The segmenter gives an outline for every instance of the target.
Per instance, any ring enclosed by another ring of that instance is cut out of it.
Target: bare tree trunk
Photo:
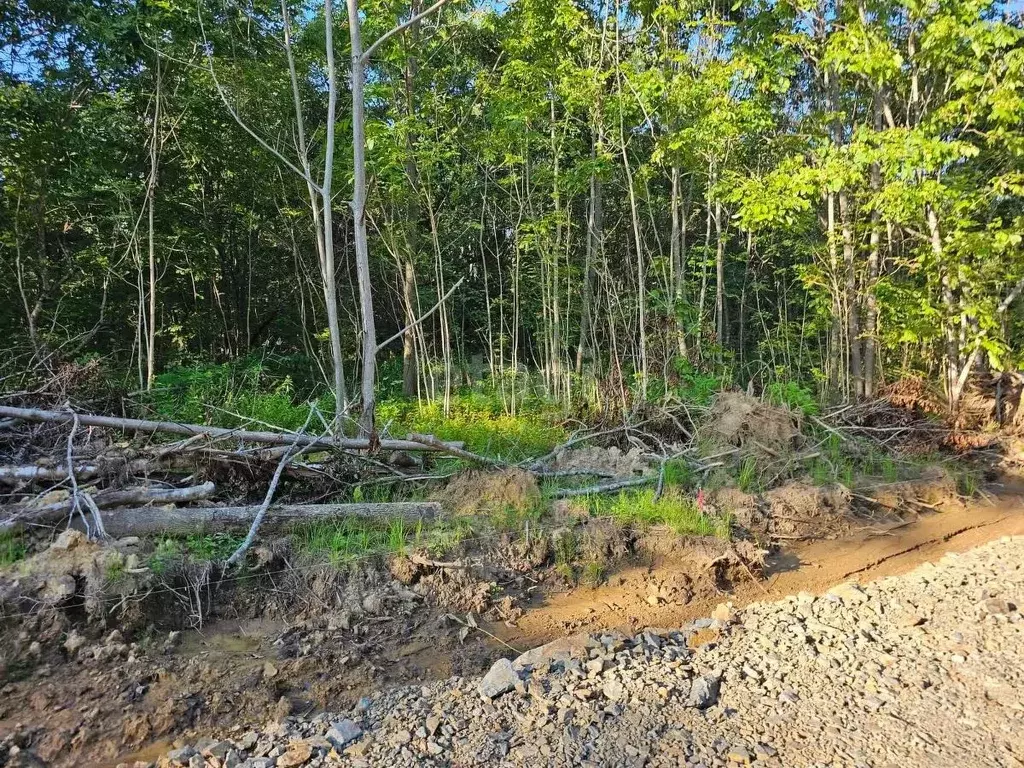
[[[844,187],[838,193],[843,251],[843,263],[845,279],[845,292],[847,300],[847,328],[849,355],[849,368],[854,400],[861,400],[864,396],[864,373],[862,363],[859,315],[859,298],[857,294],[855,252],[855,247],[848,193]]]
[[[355,253],[362,326],[362,363],[361,386],[362,408],[360,427],[364,435],[371,436],[375,434],[375,403],[376,339],[366,222],[366,156],[364,87],[365,66],[361,36],[358,0],[347,0],[347,5],[351,46],[351,82],[352,94],[353,168],[354,181],[352,203]],[[325,207],[329,206],[329,196],[325,190]],[[325,10],[330,7],[331,0],[325,0]],[[329,118],[329,126],[333,125],[333,112]]]
[[[595,171],[590,174],[590,188],[588,206],[585,260],[581,304],[581,318],[580,335],[576,355],[576,374],[581,375],[584,359],[588,352],[593,356],[594,344],[593,292],[596,275],[594,264],[600,260],[599,252],[602,244],[603,212],[602,183]],[[600,139],[598,135],[593,141],[591,151],[592,160],[596,159]]]
[[[416,283],[415,262],[418,251],[419,231],[419,176],[415,155],[416,141],[410,129],[406,131],[406,147],[405,170],[410,192],[407,206],[405,228],[407,253],[403,269],[403,298],[406,312],[405,325],[408,329],[403,338],[403,395],[410,396],[415,395],[418,376],[415,341],[415,304],[414,300]],[[405,89],[407,118],[411,121],[415,113],[414,91],[418,68],[418,59],[415,52],[419,41],[419,22],[414,22],[409,29],[411,41],[406,58]],[[419,14],[422,0],[412,0],[411,9],[414,18]]]
[[[155,73],[156,79],[154,98],[153,128],[150,151],[150,174],[147,192],[148,254],[148,318],[147,339],[146,390],[152,388],[155,372],[156,292],[157,286],[154,221],[156,188],[158,181],[160,105],[161,93],[161,80],[160,59],[157,57]]]
[[[723,352],[726,342],[725,270],[725,238],[721,222],[722,214],[721,201],[716,201],[714,218],[716,237],[716,331],[719,363],[723,358]]]
[[[878,306],[875,292],[880,270],[880,245],[881,241],[880,214],[877,210],[872,210],[865,292],[863,379],[863,395],[867,399],[874,397],[875,364],[877,343]],[[870,177],[871,192],[877,194],[881,187],[881,172],[878,162],[871,164]],[[876,91],[874,98],[874,131],[880,131],[882,126],[881,95]]]

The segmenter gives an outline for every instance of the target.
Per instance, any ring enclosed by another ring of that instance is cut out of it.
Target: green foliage
[[[688,489],[693,486],[697,478],[693,468],[690,462],[681,458],[666,461],[664,465],[664,482],[667,487],[678,487],[684,489]]]
[[[817,415],[819,411],[819,404],[811,390],[793,381],[773,381],[766,387],[765,394],[769,402],[779,405],[783,405],[805,416]]]
[[[562,566],[571,564],[577,559],[579,552],[579,541],[574,531],[567,529],[559,529],[552,537],[552,544],[554,552],[556,565]]]
[[[544,454],[566,438],[565,430],[558,424],[561,415],[552,405],[536,401],[528,404],[532,410],[524,407],[516,416],[506,413],[497,394],[471,391],[457,394],[453,397],[449,411],[446,416],[442,402],[394,399],[378,403],[377,410],[378,424],[386,426],[391,434],[400,435],[412,432],[432,434],[444,440],[463,440],[468,450],[488,456],[513,461]]]
[[[758,477],[758,468],[756,459],[753,457],[746,457],[741,464],[737,479],[738,488],[745,493],[756,489]]]
[[[25,558],[27,551],[23,533],[19,531],[8,531],[0,531],[0,567],[9,566]]]
[[[597,516],[610,517],[623,525],[631,525],[643,528],[659,525],[667,526],[678,535],[712,536],[725,539],[730,538],[731,518],[708,515],[699,510],[695,499],[678,493],[666,493],[656,499],[653,489],[629,492],[623,490],[617,497],[593,499],[591,503]]]
[[[163,420],[206,424],[228,428],[256,425],[266,425],[297,431],[306,422],[310,406],[296,403],[292,377],[271,372],[264,358],[252,357],[230,363],[175,367],[157,376],[152,389],[140,395],[140,402],[146,413]],[[317,404],[326,419],[330,419],[334,407],[329,398],[322,398]]]

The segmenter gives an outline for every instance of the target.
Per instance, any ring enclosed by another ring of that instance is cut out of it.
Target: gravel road
[[[611,634],[571,637],[531,651],[512,663],[502,658],[483,679],[454,679],[426,686],[395,689],[361,701],[353,711],[302,718],[289,717],[266,728],[184,746],[161,759],[160,765],[268,767],[335,765],[366,766],[720,766],[1024,766],[1024,537],[1002,539],[899,576],[864,585],[843,584],[818,597],[803,593],[778,602],[753,604],[736,613],[725,603],[712,616],[680,630],[652,628],[634,637]]]

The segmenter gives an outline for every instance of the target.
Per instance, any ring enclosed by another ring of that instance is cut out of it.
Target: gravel
[[[501,659],[483,679],[454,678],[420,687],[397,688],[363,700],[354,711],[285,720],[229,740],[188,745],[162,758],[159,765],[256,766],[260,765],[435,766],[505,765],[510,766],[1024,766],[1024,537],[1004,538],[961,555],[949,554],[906,575],[863,585],[843,584],[820,596],[803,593],[778,602],[718,610],[715,617],[678,629],[649,628],[633,638],[616,633],[577,637],[532,651],[515,665]],[[713,623],[719,637],[695,651],[687,646],[691,635]]]

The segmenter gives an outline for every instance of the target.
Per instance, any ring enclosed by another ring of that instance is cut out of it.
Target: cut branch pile
[[[270,493],[262,506],[245,504],[249,489],[228,488],[206,476],[231,475],[230,468],[244,466],[252,479],[267,475],[276,464],[274,488],[281,475],[325,478],[334,485],[339,476],[364,480],[368,474],[405,477],[389,458],[416,452],[443,453],[486,463],[494,462],[464,451],[462,443],[441,441],[430,435],[414,435],[412,439],[379,439],[308,435],[304,433],[247,430],[79,413],[69,409],[61,411],[0,406],[0,419],[5,420],[8,465],[0,465],[0,531],[16,527],[53,527],[68,522],[97,537],[159,532],[182,533],[196,530],[247,527],[265,515],[272,521],[299,520],[341,516],[418,518],[437,515],[437,504],[270,504]],[[185,439],[164,444],[151,441],[155,434],[181,435]],[[317,461],[303,461],[301,455],[317,451]],[[219,506],[217,500],[233,502],[234,506]],[[126,434],[130,440],[118,440],[116,433]],[[378,450],[388,461],[373,457]]]

